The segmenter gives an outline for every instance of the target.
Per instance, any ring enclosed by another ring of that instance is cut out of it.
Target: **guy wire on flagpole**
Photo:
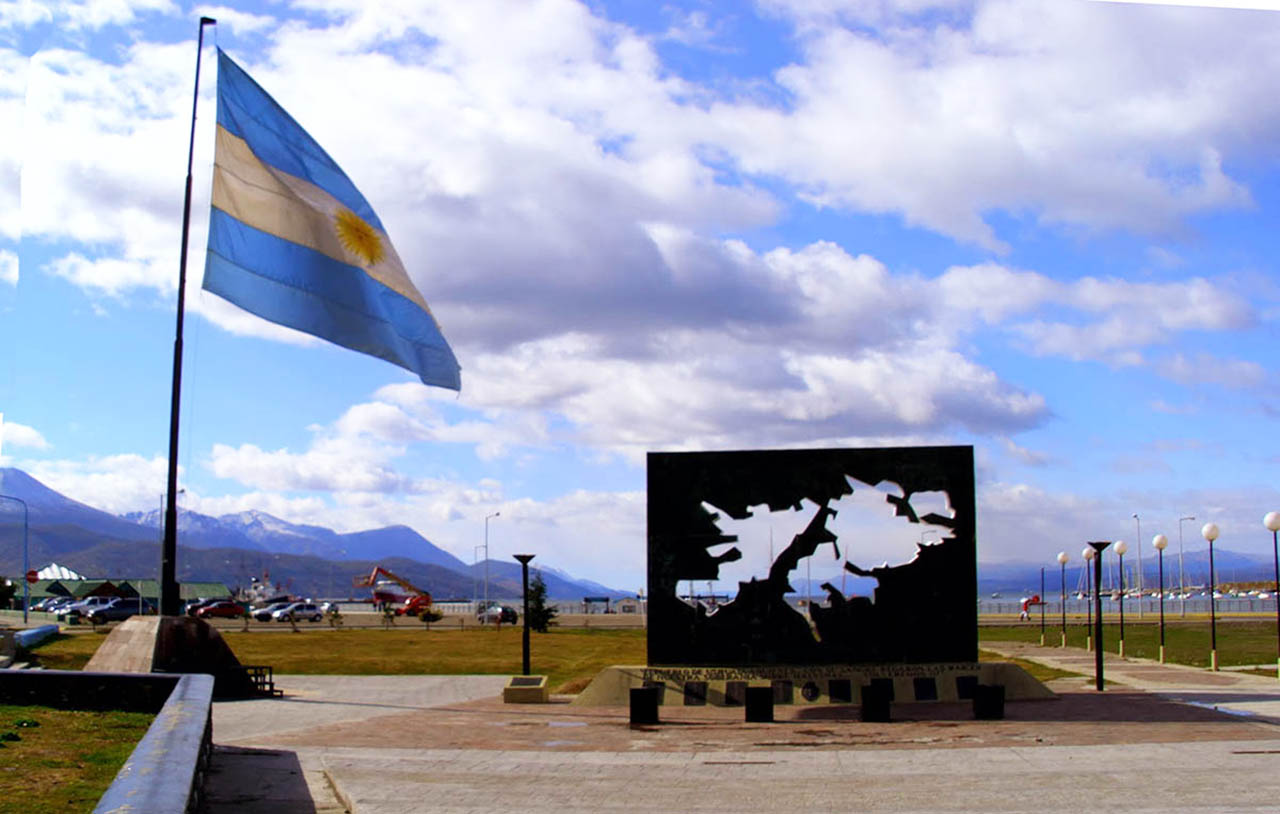
[[[199,25],[194,94],[185,189],[179,271],[176,325],[174,348],[165,521],[165,528],[162,550],[160,590],[160,614],[174,617],[180,613],[179,587],[176,578],[177,475],[179,442],[179,424],[186,272],[192,188],[192,173],[194,145],[204,27],[216,24],[216,19],[201,16]]]

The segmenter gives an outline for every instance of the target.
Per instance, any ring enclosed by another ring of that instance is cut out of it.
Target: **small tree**
[[[535,571],[533,579],[529,585],[528,596],[528,622],[530,629],[539,632],[547,632],[549,627],[556,624],[555,619],[557,612],[555,608],[547,605],[546,598],[547,588],[539,570]]]

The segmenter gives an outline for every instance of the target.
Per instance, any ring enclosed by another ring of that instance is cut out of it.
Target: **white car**
[[[319,622],[323,617],[323,613],[319,606],[313,603],[297,602],[275,611],[272,615],[273,621],[282,622],[293,620],[307,620],[313,622]]]
[[[477,611],[477,621],[483,624],[515,624],[518,620],[518,614],[516,610],[508,606],[503,606],[499,604],[492,604],[488,607]]]

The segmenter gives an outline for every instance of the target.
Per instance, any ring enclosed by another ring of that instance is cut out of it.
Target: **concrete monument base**
[[[772,687],[775,704],[817,705],[832,704],[861,704],[863,686],[873,686],[888,691],[890,701],[901,703],[966,701],[973,698],[976,685],[1003,685],[1007,700],[1053,699],[1056,695],[1019,666],[1005,662],[929,664],[877,664],[805,666],[793,665],[743,667],[672,667],[612,666],[600,672],[572,703],[587,706],[626,706],[631,688],[659,687],[659,704],[691,706],[743,706],[747,687]]]
[[[252,695],[256,693],[253,681],[218,631],[203,620],[190,617],[148,616],[134,616],[120,623],[106,638],[85,667],[84,671],[121,672],[203,673],[213,675],[217,682],[215,691],[220,697]]]

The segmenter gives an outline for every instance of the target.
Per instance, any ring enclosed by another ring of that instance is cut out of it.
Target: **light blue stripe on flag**
[[[419,291],[413,284],[372,208],[339,167],[305,131],[219,49],[218,130],[208,251],[203,287],[261,317],[393,363],[415,372],[425,384],[460,390],[460,366]]]
[[[369,223],[382,231],[383,226],[371,206],[346,175],[321,146],[270,96],[242,69],[219,48],[218,93],[217,123],[233,134],[245,140],[264,164],[309,181],[328,192]]]
[[[421,319],[419,306],[366,276],[362,271],[333,260],[310,249],[256,230],[216,209],[211,213],[208,252],[204,288],[263,318],[326,339],[339,345],[383,359],[410,370],[436,370],[444,373],[430,379],[423,375],[423,383],[457,390],[460,386],[457,363],[432,319]],[[249,257],[259,260],[257,271],[243,267],[230,258]],[[405,324],[416,330],[404,331]]]

